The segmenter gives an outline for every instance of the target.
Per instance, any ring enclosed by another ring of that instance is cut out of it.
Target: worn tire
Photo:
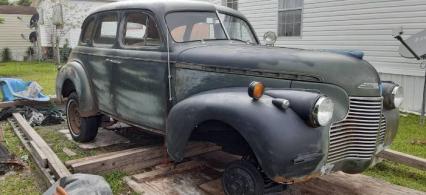
[[[72,92],[68,97],[66,106],[66,110],[67,122],[68,128],[73,139],[78,142],[88,142],[94,140],[97,134],[100,121],[100,116],[86,117],[80,117],[79,109],[79,101],[78,96],[76,92]]]
[[[227,166],[222,177],[222,183],[224,190],[225,194],[230,195],[242,195],[240,194],[249,195],[262,195],[264,192],[264,180],[261,174],[257,168],[254,165],[248,161],[242,160],[233,162]]]

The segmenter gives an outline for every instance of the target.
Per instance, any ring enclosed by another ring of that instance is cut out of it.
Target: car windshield
[[[257,42],[253,33],[252,32],[250,27],[248,23],[240,18],[233,16],[221,13],[219,13],[219,15],[220,19],[228,34],[230,39],[233,40],[241,41],[249,43],[255,43]]]
[[[247,22],[237,17],[225,14],[219,13],[220,20],[215,12],[174,12],[166,15],[166,21],[171,35],[175,42],[180,42],[178,43],[195,41],[216,40],[226,40],[230,39],[250,43],[256,43],[256,40]],[[221,23],[221,22],[223,22],[223,27]],[[228,33],[229,39],[227,36]]]

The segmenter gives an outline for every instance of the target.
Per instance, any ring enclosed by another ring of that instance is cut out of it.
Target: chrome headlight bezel
[[[311,123],[316,127],[325,126],[329,125],[333,116],[334,112],[334,105],[333,101],[329,98],[325,96],[320,96],[314,106],[313,110],[312,108],[311,119]]]
[[[382,82],[383,88],[383,105],[385,109],[392,109],[399,108],[403,102],[404,98],[403,88],[400,86],[392,82]]]
[[[396,108],[398,108],[402,105],[404,98],[403,88],[400,86],[395,86],[392,91],[393,105]]]

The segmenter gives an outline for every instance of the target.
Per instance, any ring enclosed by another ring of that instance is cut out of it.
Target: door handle
[[[110,59],[108,58],[104,61],[109,62],[115,64],[121,64],[122,62],[118,60]]]

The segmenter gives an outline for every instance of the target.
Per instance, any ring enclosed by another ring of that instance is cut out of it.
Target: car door
[[[115,52],[117,44],[118,24],[118,12],[114,11],[100,13],[96,17],[96,21],[95,27],[93,30],[92,40],[83,40],[87,38],[82,37],[82,42],[89,46],[85,47],[79,48],[79,52],[85,55],[84,60],[85,67],[90,79],[92,82],[93,91],[94,91],[99,108],[101,111],[109,114],[114,114],[114,107],[112,103],[111,86],[111,82],[114,76],[112,72],[112,59],[108,56],[113,56]]]
[[[156,21],[150,12],[132,10],[132,11],[122,11],[122,22],[120,26],[120,35],[119,39],[120,49],[118,53],[120,57],[120,63],[115,63],[112,67],[115,79],[112,84],[114,99],[115,110],[120,118],[151,130],[165,130],[165,121],[167,114],[168,94],[167,69],[167,52],[163,44]]]

